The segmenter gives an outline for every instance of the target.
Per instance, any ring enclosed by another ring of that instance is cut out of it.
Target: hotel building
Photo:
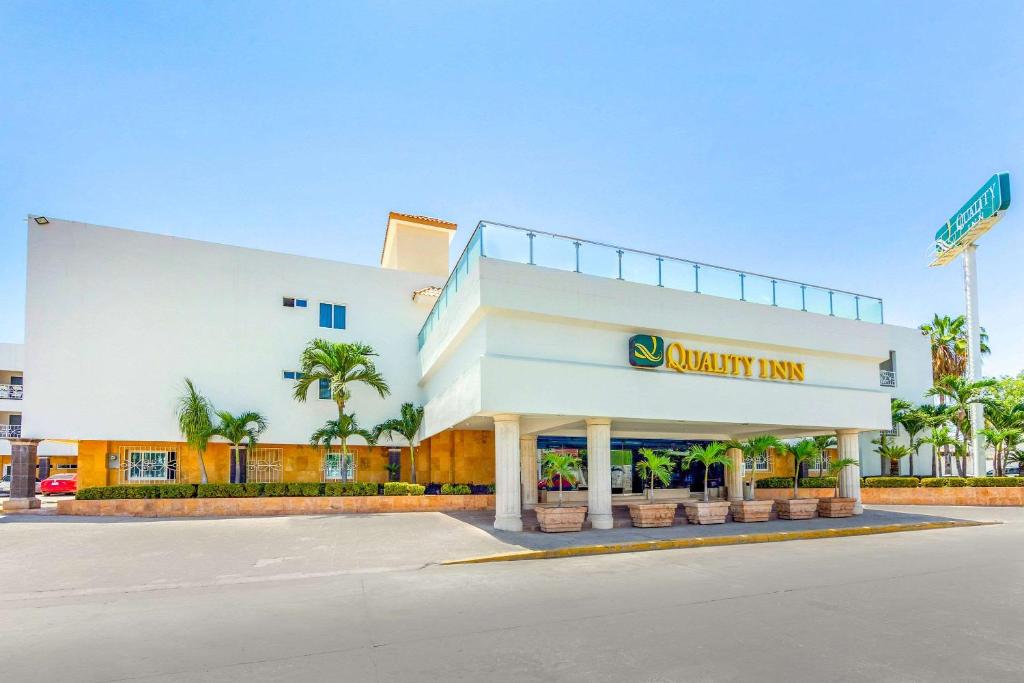
[[[158,480],[198,481],[198,460],[176,429],[175,406],[186,376],[221,410],[259,410],[270,425],[245,464],[249,481],[321,481],[347,475],[369,482],[411,478],[408,444],[400,440],[372,446],[354,438],[355,459],[344,473],[333,453],[308,445],[311,433],[337,413],[327,387],[300,404],[292,396],[300,352],[312,338],[369,343],[378,353],[378,367],[392,388],[387,399],[357,385],[347,406],[367,428],[397,415],[403,401],[426,407],[415,459],[417,481],[496,484],[496,528],[521,529],[521,509],[537,503],[538,454],[548,448],[573,448],[585,455],[584,483],[591,523],[599,529],[611,525],[611,507],[641,490],[634,468],[639,447],[684,449],[692,442],[733,439],[768,433],[784,438],[836,434],[838,456],[859,458],[863,475],[879,474],[881,465],[870,441],[891,428],[890,397],[918,400],[932,383],[928,342],[916,329],[886,324],[879,298],[487,221],[477,225],[451,268],[449,255],[456,225],[432,218],[393,213],[388,218],[379,266],[360,265],[58,220],[29,221],[25,380],[23,438],[75,441],[80,487]],[[204,457],[211,481],[228,481],[229,445],[215,440]],[[760,476],[792,476],[792,462],[773,455],[751,465]],[[742,466],[712,477],[734,497]],[[701,479],[681,469],[675,485],[695,490]],[[931,456],[922,450],[914,472],[929,473]],[[847,494],[859,491],[855,468],[844,477]]]

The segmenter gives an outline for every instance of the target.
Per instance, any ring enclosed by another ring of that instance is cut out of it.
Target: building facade
[[[379,268],[49,219],[45,226],[29,220],[25,374],[33,388],[25,397],[24,437],[76,441],[81,486],[127,483],[152,477],[197,481],[196,455],[183,443],[173,414],[186,376],[220,409],[261,411],[270,425],[246,464],[254,481],[318,481],[338,475],[329,451],[308,446],[311,433],[337,412],[329,394],[300,403],[292,397],[300,352],[312,338],[369,343],[379,354],[378,367],[392,388],[387,399],[356,386],[348,406],[367,427],[396,416],[403,401],[426,406],[416,453],[417,481],[496,484],[496,527],[518,529],[521,510],[537,500],[538,452],[572,442],[586,457],[587,494],[594,526],[610,523],[611,505],[631,476],[635,451],[645,443],[681,444],[771,433],[784,438],[837,433],[839,453],[859,457],[863,475],[881,473],[870,441],[891,428],[890,397],[918,401],[931,382],[928,343],[917,330],[886,324],[877,298],[494,223],[480,223],[450,269],[449,248],[456,226],[440,220],[392,213],[387,225]],[[400,440],[369,446],[355,438],[355,461],[345,475],[372,482],[411,477],[408,444]],[[211,481],[228,479],[228,443],[213,443],[205,458]],[[772,457],[753,465],[760,476],[792,474],[792,465]],[[914,472],[930,472],[930,457],[922,451]]]

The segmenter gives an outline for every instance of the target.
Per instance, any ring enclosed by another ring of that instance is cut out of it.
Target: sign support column
[[[977,275],[976,244],[972,243],[963,250],[963,269],[965,296],[965,315],[968,337],[968,379],[975,382],[981,378],[980,324],[978,318],[979,301]],[[970,407],[970,419],[972,434],[972,450],[974,462],[974,476],[983,476],[987,473],[984,440],[980,433],[984,426],[984,416],[983,405],[976,403]]]

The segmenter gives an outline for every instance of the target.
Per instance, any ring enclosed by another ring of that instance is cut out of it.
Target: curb
[[[1000,522],[954,521],[943,521],[885,525],[872,527],[858,527],[774,532],[755,534],[744,534],[716,537],[700,537],[579,546],[555,549],[522,551],[443,561],[440,565],[455,565],[526,560],[551,559],[573,557],[703,547],[708,547],[847,537],[914,531],[982,526],[1000,524]]]

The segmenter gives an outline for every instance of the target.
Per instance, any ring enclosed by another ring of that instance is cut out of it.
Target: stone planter
[[[730,503],[730,510],[733,521],[740,522],[761,522],[768,521],[774,505],[774,500],[764,500],[748,501],[734,501]]]
[[[541,531],[550,533],[580,531],[586,516],[587,510],[586,506],[559,507],[555,506],[536,506],[535,510]]]
[[[669,527],[673,525],[677,507],[677,503],[643,503],[641,504],[632,504],[628,506],[632,522],[634,527]]]
[[[800,498],[796,499],[787,499],[775,501],[775,506],[779,519],[796,520],[810,519],[815,517],[817,513],[819,499],[813,498]]]
[[[817,509],[819,517],[827,517],[832,518],[853,516],[856,499],[852,498],[846,498],[834,497],[819,499]]]
[[[718,524],[725,523],[730,504],[728,501],[713,501],[709,502],[695,501],[688,501],[683,503],[688,522],[694,524]]]

